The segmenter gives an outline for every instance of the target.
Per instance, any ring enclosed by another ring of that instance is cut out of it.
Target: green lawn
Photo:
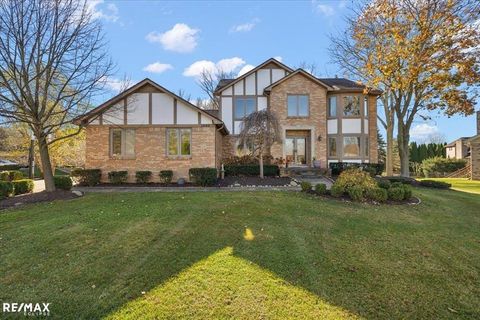
[[[434,180],[446,182],[452,184],[452,189],[467,192],[473,193],[480,194],[480,181],[476,180],[471,180],[464,178],[429,178],[429,180]]]
[[[0,302],[50,302],[51,319],[96,319],[106,317],[113,319],[166,318],[242,319],[299,318],[324,319],[360,318],[377,319],[480,319],[480,196],[456,191],[416,189],[423,202],[417,206],[374,206],[326,200],[298,193],[280,192],[163,193],[91,194],[82,199],[38,205],[0,212]]]

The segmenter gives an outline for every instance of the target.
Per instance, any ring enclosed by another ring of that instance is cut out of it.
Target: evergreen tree
[[[379,163],[385,163],[386,161],[386,143],[382,135],[381,134],[379,129],[377,129],[377,136],[378,154],[378,159]]]

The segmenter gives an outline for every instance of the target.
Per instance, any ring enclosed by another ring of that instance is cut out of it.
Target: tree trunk
[[[264,177],[263,159],[263,151],[260,151],[259,163],[260,171],[260,178],[263,179]]]
[[[55,187],[53,179],[53,173],[49,153],[47,141],[45,135],[40,135],[36,138],[38,139],[40,159],[41,159],[42,168],[46,191],[49,192],[55,191]]]
[[[397,138],[399,151],[401,176],[406,177],[410,177],[409,158],[409,131],[405,124],[398,122],[398,134]]]
[[[388,176],[392,176],[393,174],[393,163],[394,141],[394,124],[393,119],[387,119],[386,138],[386,157],[385,161],[386,169],[386,175]],[[393,113],[392,111],[392,115],[393,117]]]

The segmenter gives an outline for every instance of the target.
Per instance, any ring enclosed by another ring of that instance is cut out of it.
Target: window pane
[[[122,129],[112,129],[112,144],[111,148],[112,152],[112,155],[115,155],[119,156],[121,155],[122,143]]]
[[[329,138],[329,156],[335,157],[336,155],[337,157],[337,149],[336,138]]]
[[[126,129],[125,132],[125,156],[135,156],[135,130],[133,129]]]
[[[235,104],[234,116],[236,119],[240,119],[244,117],[245,111],[244,104],[244,100],[242,99],[236,99]]]
[[[297,96],[293,95],[288,95],[287,98],[287,110],[288,116],[296,116],[297,114]]]
[[[168,147],[167,145],[168,151],[168,155],[178,155],[178,139],[177,135],[178,131],[175,129],[167,129],[167,133]]]
[[[245,99],[245,116],[247,116],[255,111],[255,99],[253,98],[247,98],[249,99]]]
[[[181,155],[190,155],[191,151],[191,130],[189,129],[182,129],[180,130],[181,136]]]
[[[368,116],[368,99],[366,96],[364,99],[364,116]]]
[[[299,102],[298,100],[299,105],[298,110],[298,115],[301,116],[308,116],[309,103],[307,95],[302,95],[300,96],[299,97]]]
[[[358,137],[344,137],[343,140],[343,155],[346,157],[358,157],[360,154],[360,138]]]
[[[337,97],[329,97],[329,116],[332,117],[336,117],[337,103]]]
[[[344,115],[347,116],[359,116],[360,114],[360,100],[358,96],[346,96],[343,98],[344,104]]]

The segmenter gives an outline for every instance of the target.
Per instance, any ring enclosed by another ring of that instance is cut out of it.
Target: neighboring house
[[[320,160],[322,168],[331,162],[370,162],[374,163],[378,162],[377,145],[377,127],[376,100],[381,91],[371,90],[362,85],[347,79],[339,78],[317,78],[301,69],[294,70],[274,59],[270,59],[236,79],[225,79],[220,82],[215,92],[220,101],[220,116],[230,134],[224,137],[223,150],[223,158],[239,153],[238,137],[241,127],[243,117],[253,111],[268,109],[277,115],[281,128],[282,141],[273,145],[271,149],[271,157],[285,160],[291,166],[311,166],[313,159]]]
[[[470,150],[468,145],[468,141],[469,137],[462,137],[450,143],[449,143],[445,146],[446,150],[446,157],[448,158],[459,159],[463,159],[468,158],[470,154]]]
[[[239,154],[238,138],[243,117],[257,110],[268,109],[276,114],[281,126],[282,142],[274,144],[270,151],[273,158],[286,160],[290,166],[311,166],[313,159],[320,160],[322,168],[330,162],[377,162],[376,100],[380,92],[343,78],[319,79],[301,69],[294,70],[274,59],[270,59],[238,78],[221,80],[215,92],[220,104],[220,110],[202,110],[147,78],[81,117],[76,119],[76,123],[86,127],[86,168],[100,168],[103,173],[102,180],[106,180],[107,172],[117,170],[129,170],[129,181],[134,181],[135,170],[149,170],[153,172],[154,181],[158,181],[158,171],[169,169],[174,171],[174,179],[188,178],[188,169],[194,167],[220,167],[224,158]]]

